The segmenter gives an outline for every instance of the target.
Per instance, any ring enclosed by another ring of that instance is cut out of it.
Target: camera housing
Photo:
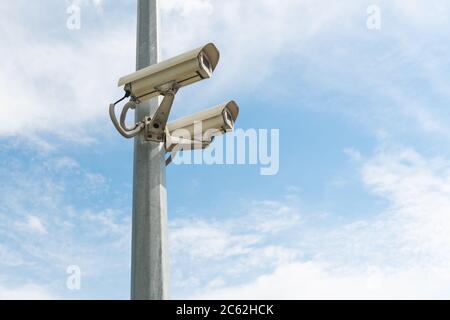
[[[125,90],[133,99],[144,101],[163,94],[172,83],[176,83],[179,88],[192,84],[205,79],[209,79],[216,68],[220,58],[220,54],[214,43],[209,44],[153,65],[121,78],[118,83],[119,88],[123,86]]]
[[[233,131],[235,123],[239,114],[239,107],[235,101],[231,101],[201,112],[199,112],[172,122],[167,125],[166,136],[166,147],[167,151],[173,150],[176,145],[186,145],[186,148],[183,147],[184,150],[191,149],[200,149],[209,146],[215,136],[221,135]],[[189,146],[194,144],[195,148],[191,147]]]

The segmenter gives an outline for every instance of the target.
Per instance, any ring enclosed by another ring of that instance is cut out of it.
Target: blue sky
[[[180,90],[173,111],[173,119],[234,98],[242,108],[237,126],[243,129],[280,129],[280,170],[276,176],[260,176],[260,166],[217,165],[171,166],[167,172],[171,259],[171,294],[172,298],[450,298],[450,153],[447,146],[450,141],[449,21],[450,5],[442,0],[347,1],[340,3],[324,0],[229,0],[161,0],[161,48],[163,59],[209,42],[215,42],[222,54],[220,64],[212,79]],[[0,83],[0,298],[125,299],[129,298],[132,142],[121,139],[109,121],[106,107],[123,93],[115,86],[118,78],[135,70],[136,1],[49,0],[34,2],[18,0],[0,7],[1,50]],[[78,264],[82,271],[82,290],[73,291],[66,289],[66,268]],[[73,3],[81,7],[81,30],[67,30],[67,7]],[[381,13],[381,30],[367,29],[367,7],[377,5]]]

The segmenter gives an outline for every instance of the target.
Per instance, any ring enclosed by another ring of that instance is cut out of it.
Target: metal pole
[[[168,299],[167,217],[167,201],[165,167],[165,151],[162,143],[146,142],[142,133],[135,138],[134,155],[133,211],[132,228],[131,293],[131,300],[163,300]],[[158,5],[157,0],[138,0],[137,41],[137,70],[158,62],[159,57],[158,34]],[[136,111],[136,122],[140,121],[145,117],[154,113],[160,100],[156,98],[139,105]]]

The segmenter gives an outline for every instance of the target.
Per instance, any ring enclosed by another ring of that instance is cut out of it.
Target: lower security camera
[[[168,124],[168,129],[170,133],[174,132],[181,129],[188,131],[192,137],[198,136],[199,134],[203,135],[207,130],[217,132],[217,134],[221,134],[232,131],[234,129],[234,125],[239,113],[239,108],[235,101],[230,101],[230,102],[205,110],[177,120]],[[202,132],[195,132],[195,124],[201,124]]]
[[[171,151],[177,145],[181,146],[183,150],[205,149],[213,141],[214,137],[228,132],[233,131],[239,112],[239,108],[235,101],[231,101],[215,107],[177,120],[168,124],[166,132],[166,147],[167,151]]]

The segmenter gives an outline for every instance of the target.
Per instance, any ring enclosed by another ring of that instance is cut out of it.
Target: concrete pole
[[[135,138],[134,159],[133,208],[132,231],[131,293],[131,300],[163,300],[168,299],[167,207],[167,201],[165,167],[165,151],[162,143],[146,142],[143,132]],[[137,41],[137,70],[158,62],[159,57],[158,32],[158,0],[138,0]],[[146,116],[154,114],[160,100],[156,98],[139,105],[136,111],[136,122],[140,121]]]

